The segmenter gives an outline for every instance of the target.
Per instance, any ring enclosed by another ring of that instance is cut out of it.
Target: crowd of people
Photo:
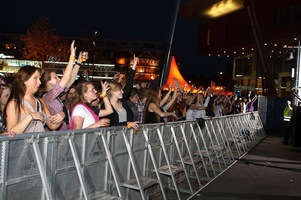
[[[174,78],[173,83],[169,85],[167,90],[157,87],[150,88],[148,82],[134,83],[134,77],[136,72],[136,68],[139,58],[134,56],[132,65],[126,80],[117,72],[112,81],[101,81],[97,83],[86,80],[76,80],[77,75],[83,61],[82,57],[83,53],[88,56],[87,52],[80,52],[76,58],[76,51],[75,42],[73,41],[70,46],[70,58],[61,78],[58,75],[53,69],[41,71],[41,69],[33,66],[25,66],[20,68],[18,72],[8,79],[3,79],[1,84],[0,93],[0,122],[1,132],[13,136],[17,134],[32,132],[39,132],[55,130],[81,129],[111,126],[125,126],[128,128],[138,129],[141,123],[150,123],[169,122],[183,120],[190,120],[209,117],[218,117],[220,116],[254,111],[254,103],[257,99],[257,95],[250,92],[244,98],[236,95],[230,96],[218,94],[214,94],[209,87],[204,92],[200,86],[195,93],[194,86],[188,91],[183,88],[178,80]]]

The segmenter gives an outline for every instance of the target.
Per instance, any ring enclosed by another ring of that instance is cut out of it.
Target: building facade
[[[85,37],[86,38],[63,38],[66,40],[66,44],[70,44],[74,39],[76,42],[77,51],[89,51],[89,59],[83,65],[80,70],[79,74],[83,74],[93,79],[111,79],[117,71],[126,75],[129,70],[134,55],[140,58],[136,69],[137,71],[135,78],[136,81],[151,81],[157,79],[161,71],[160,60],[163,59],[163,44],[156,42],[109,40],[100,39],[93,37],[89,38]],[[0,34],[0,73],[12,73],[17,72],[19,68],[25,65],[33,65],[44,68],[55,68],[58,73],[62,73],[62,71],[65,67],[67,63],[66,59],[52,55],[46,56],[44,61],[37,61],[23,60],[21,52],[24,46],[24,45],[20,39],[20,35],[10,34]]]
[[[300,47],[301,33],[301,4],[300,0],[289,0],[285,1],[279,0],[253,0],[237,1],[233,0],[233,2],[237,2],[241,4],[240,9],[229,14],[220,17],[207,19],[199,18],[204,22],[199,28],[199,33],[198,50],[199,54],[206,55],[218,58],[224,56],[233,57],[233,73],[232,77],[235,83],[236,89],[243,90],[251,90],[256,91],[260,94],[264,93],[268,88],[268,84],[267,80],[271,79],[275,87],[278,96],[290,96],[292,87],[294,87],[295,81],[294,75],[297,65],[297,56],[298,44]],[[222,0],[219,4],[223,3],[232,2],[231,0]],[[188,16],[191,18],[197,18],[197,14]],[[182,14],[184,16],[188,9]],[[268,69],[270,73],[266,73]]]

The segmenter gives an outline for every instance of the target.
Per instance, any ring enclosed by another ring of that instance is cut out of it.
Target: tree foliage
[[[22,55],[23,59],[35,60],[39,61],[52,60],[60,61],[58,60],[66,60],[67,58],[68,50],[66,42],[62,37],[56,34],[54,29],[49,26],[49,19],[46,17],[41,17],[36,20],[34,25],[26,32],[26,34],[21,36],[21,39],[24,43],[24,47],[22,50]]]

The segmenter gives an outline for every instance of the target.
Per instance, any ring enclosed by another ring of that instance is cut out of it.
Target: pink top
[[[73,127],[72,115],[74,108],[75,110],[76,106],[81,105],[85,107],[85,109],[87,109],[92,115],[95,121],[95,122],[99,121],[99,116],[96,115],[94,111],[84,104],[83,103],[79,103],[75,105],[72,110],[70,116],[72,116],[68,119],[70,120],[69,123],[69,129],[71,129],[72,131]]]
[[[43,95],[43,97],[42,97],[46,104],[52,116],[59,112],[63,112],[63,106],[64,106],[62,102],[59,97],[59,95],[65,90],[58,84],[60,83],[56,83],[54,87],[48,92]],[[67,130],[68,128],[65,121],[62,125],[58,130]]]

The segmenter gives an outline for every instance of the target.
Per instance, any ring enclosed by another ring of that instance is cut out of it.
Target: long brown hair
[[[42,95],[46,92],[48,80],[49,82],[51,79],[51,74],[52,72],[56,73],[56,71],[54,70],[47,70],[43,72],[40,79],[41,83],[41,84],[38,91],[38,96],[41,97],[42,97]]]
[[[147,119],[146,118],[149,112],[148,109],[149,104],[152,103],[154,103],[160,110],[160,100],[158,96],[160,91],[162,90],[158,87],[153,88],[149,89],[147,98],[144,110],[143,119]],[[160,122],[160,116],[155,113],[156,118],[157,122]]]
[[[40,71],[40,69],[34,66],[30,66],[28,65],[23,67],[22,67],[19,69],[17,74],[15,75],[14,80],[12,84],[12,89],[10,97],[8,101],[8,103],[12,100],[16,101],[16,109],[19,115],[20,115],[21,109],[23,108],[23,104],[22,101],[24,97],[26,90],[26,85],[23,83],[25,82],[37,71],[41,72]]]
[[[0,99],[2,97],[3,93],[4,90],[9,89],[10,89],[11,92],[12,88],[10,84],[0,84]],[[1,104],[0,107],[0,112],[4,113],[3,112],[3,111],[1,107]]]
[[[76,89],[74,97],[68,101],[67,100],[66,106],[68,110],[69,108],[70,112],[74,106],[79,103],[82,103],[90,107],[90,103],[87,102],[84,96],[84,95],[88,90],[87,84],[88,85],[93,85],[93,83],[89,81],[83,81],[79,83],[78,83],[76,87],[74,88]]]

